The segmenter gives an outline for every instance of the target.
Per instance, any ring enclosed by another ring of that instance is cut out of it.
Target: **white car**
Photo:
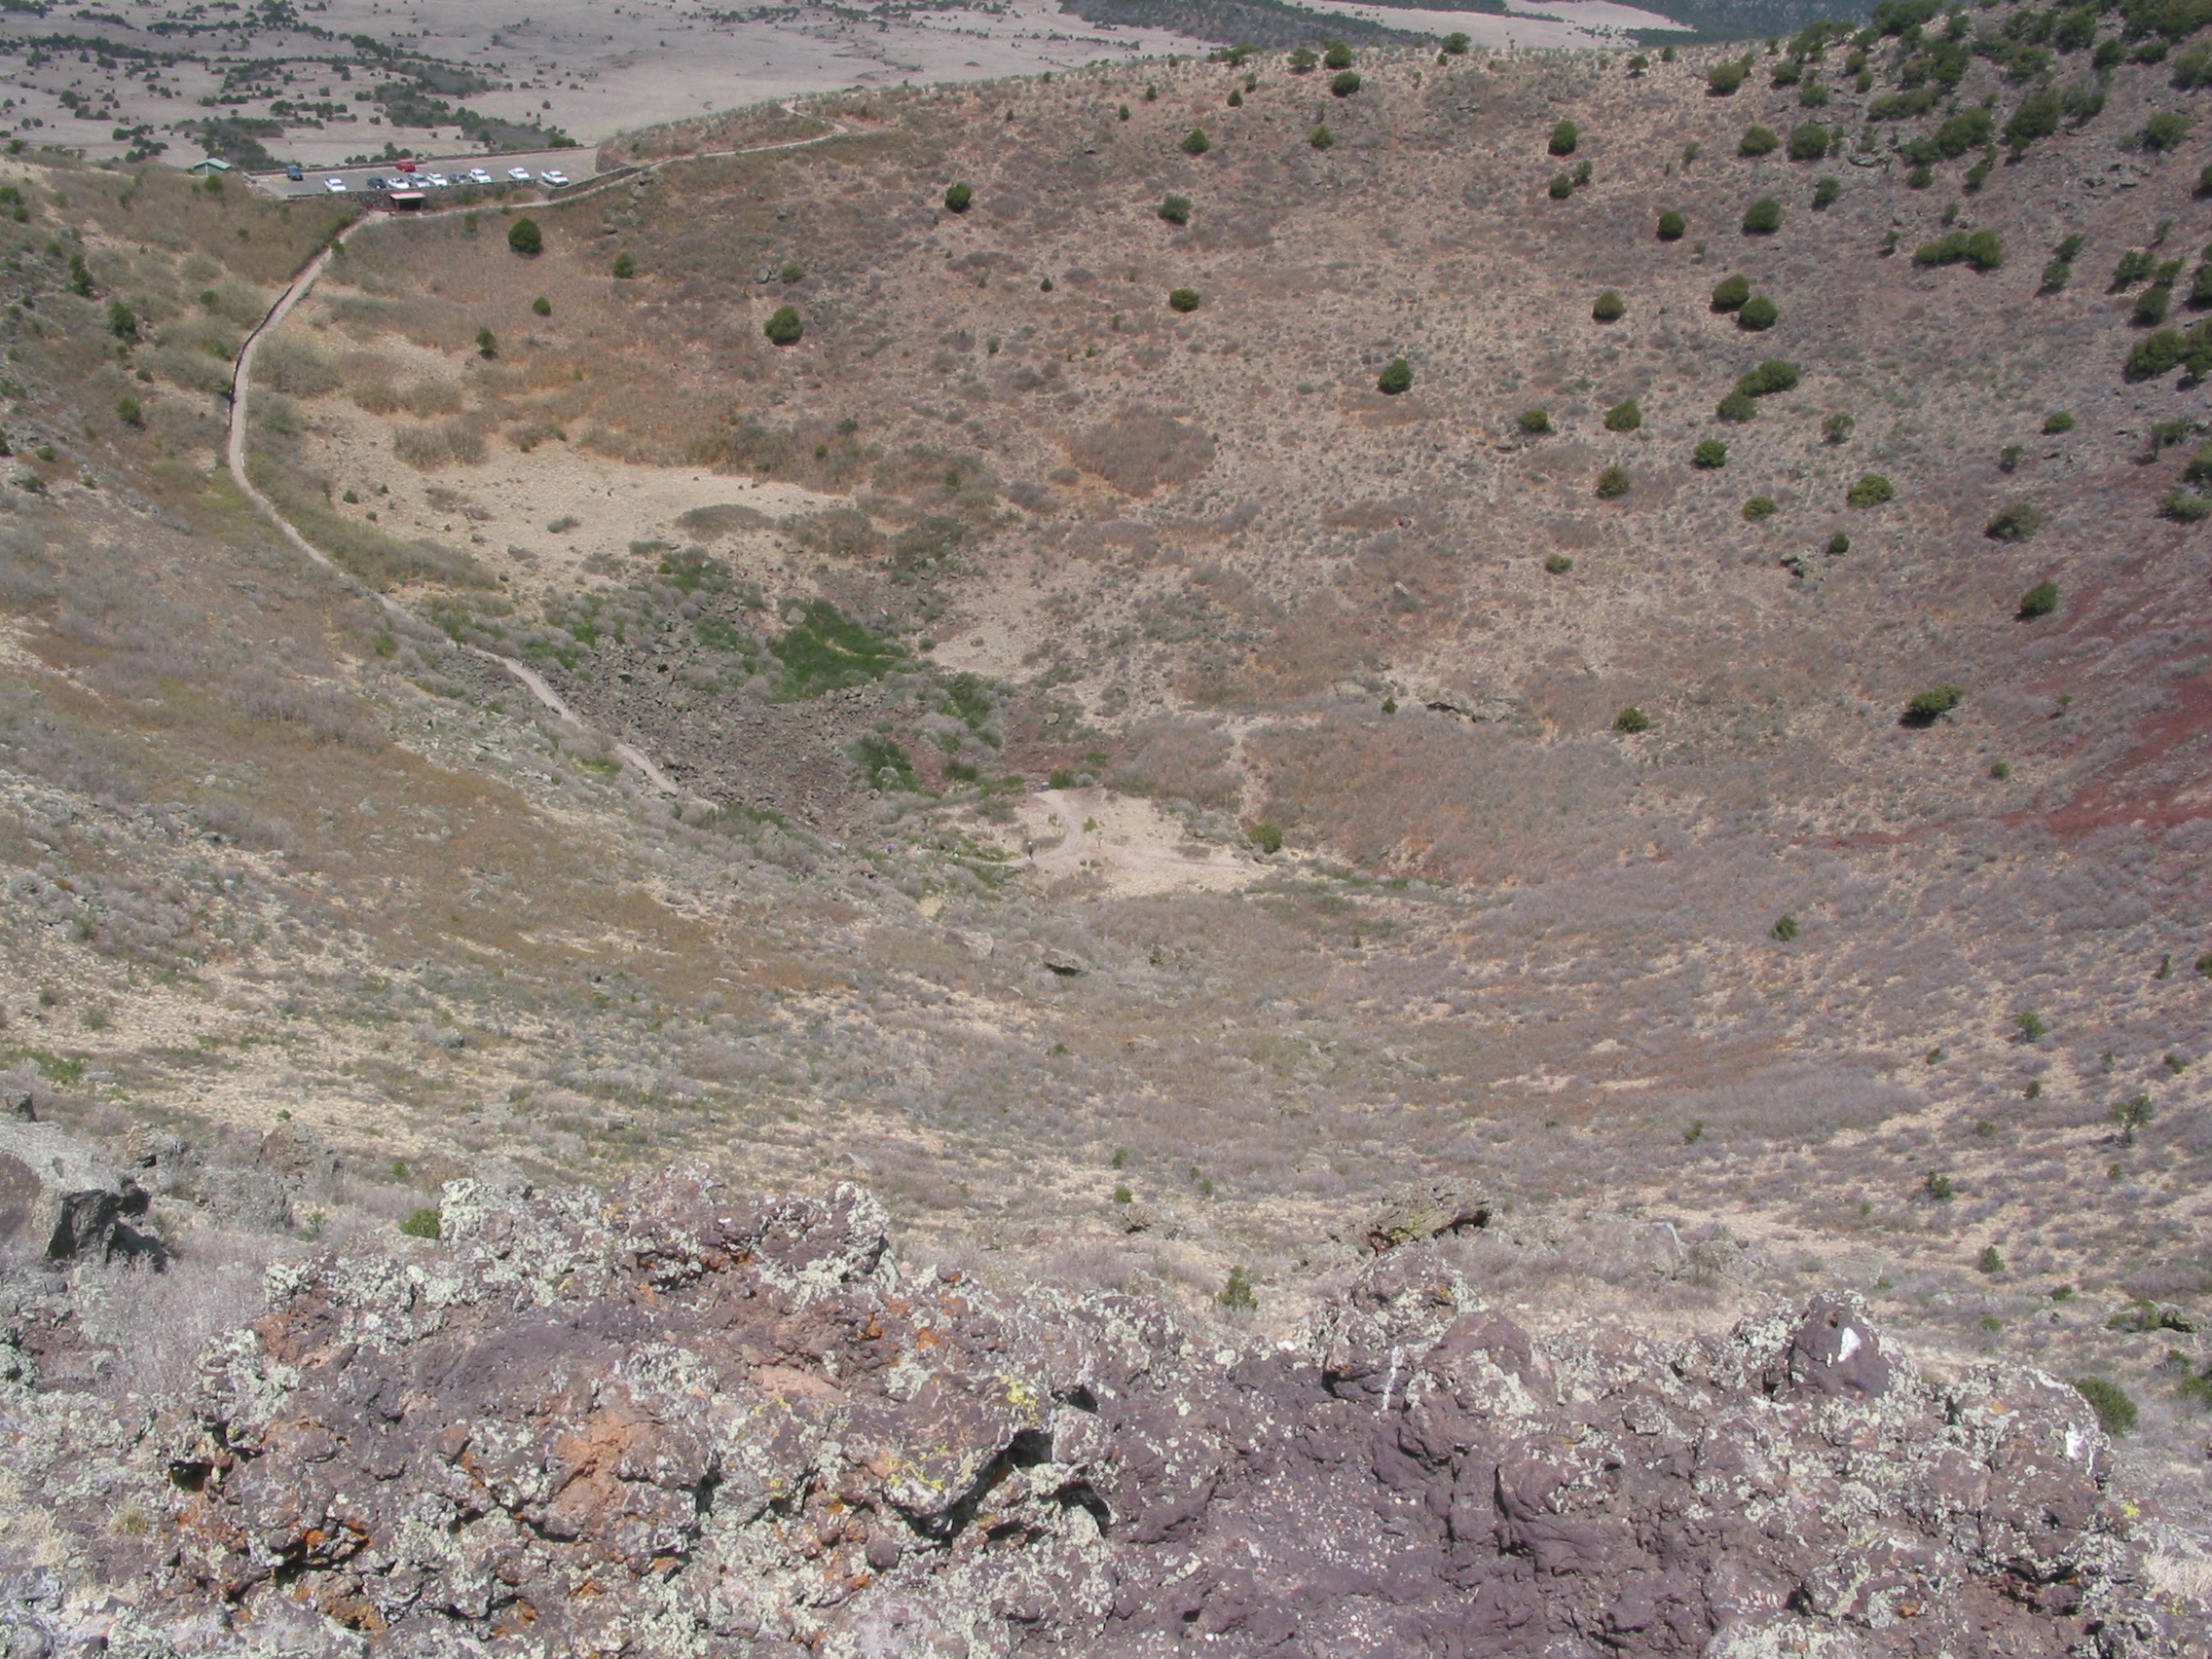
[[[520,183],[530,183],[533,176],[528,168],[517,166],[508,169],[507,177],[512,181]]]
[[[326,191],[333,193],[346,193],[349,187],[345,179],[337,174],[326,177],[324,183]]]
[[[446,175],[434,171],[421,174],[422,181],[432,187],[443,188],[448,186],[450,182]]]
[[[557,169],[549,169],[539,174],[542,183],[556,188],[566,186],[571,182],[569,177],[564,171]]]
[[[495,181],[493,175],[487,170],[480,167],[476,167],[469,170],[466,176],[469,181],[475,184],[483,186],[492,185]]]

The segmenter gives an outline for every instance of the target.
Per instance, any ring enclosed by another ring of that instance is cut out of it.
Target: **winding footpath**
[[[243,343],[234,368],[226,452],[229,474],[245,498],[307,559],[337,576],[347,586],[374,599],[393,619],[418,620],[399,602],[359,582],[306,537],[251,481],[246,464],[253,365],[261,343],[313,289],[338,248],[358,232],[383,220],[365,215],[350,223],[305,266]],[[809,147],[845,134],[850,129],[828,116],[815,116],[831,129],[810,137],[733,150],[666,157],[559,199],[560,206],[619,186],[674,164]],[[539,673],[513,659],[471,645],[460,648],[496,665],[519,682],[540,705],[560,719],[587,730],[591,729]],[[671,781],[651,757],[625,740],[606,735],[611,754],[655,793],[686,802],[701,799]],[[458,205],[419,217],[446,216],[470,210]],[[782,106],[795,117],[800,113],[788,101]]]

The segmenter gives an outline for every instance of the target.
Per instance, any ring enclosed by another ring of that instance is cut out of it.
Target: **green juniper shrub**
[[[2131,351],[2123,370],[2124,378],[2133,381],[2157,378],[2183,363],[2191,355],[2191,345],[2178,329],[2166,328],[2157,330],[2138,341]]]
[[[1198,290],[1188,288],[1176,288],[1167,295],[1167,302],[1171,309],[1179,313],[1189,313],[1198,309],[1201,303],[1201,297]]]
[[[2004,506],[1985,525],[1984,534],[1988,538],[2011,542],[2022,541],[2030,537],[2044,522],[2045,515],[2029,503],[2016,501]]]
[[[1677,210],[1670,209],[1662,212],[1658,220],[1657,233],[1658,239],[1665,241],[1679,240],[1686,232],[1686,218]]]
[[[1851,544],[1849,535],[1841,531],[1832,534],[1826,545],[1826,552],[1831,556],[1841,556],[1849,552]]]
[[[1933,168],[1925,164],[1913,167],[1906,173],[1904,181],[1908,189],[1921,190],[1930,188],[1934,181]]]
[[[1825,159],[1828,152],[1830,143],[1828,130],[1818,122],[1805,122],[1792,129],[1788,141],[1788,154],[1792,161],[1809,161]]]
[[[1049,276],[1040,279],[1040,291],[1049,293],[1054,290],[1054,280]]]
[[[1602,292],[1594,303],[1592,313],[1594,319],[1601,322],[1609,322],[1617,320],[1626,313],[1625,303],[1617,291],[1607,288]]]
[[[2039,292],[2046,294],[2052,294],[2062,291],[2069,283],[2072,274],[2071,262],[2060,259],[2054,259],[2047,263],[2043,272]]]
[[[516,219],[510,226],[507,236],[509,250],[526,257],[535,256],[543,250],[542,231],[535,220],[525,217]]]
[[[1793,363],[1781,359],[1770,359],[1761,362],[1739,378],[1735,388],[1753,398],[1794,389],[1800,382],[1800,373]]]
[[[143,427],[143,414],[137,400],[128,395],[119,399],[116,405],[116,412],[119,420],[125,424],[133,428]]]
[[[441,1238],[441,1220],[439,1208],[432,1206],[424,1206],[416,1209],[397,1224],[398,1231],[407,1236],[434,1240]]]
[[[497,336],[488,325],[479,329],[475,339],[480,357],[486,360],[496,359],[498,351]]]
[[[2024,454],[2023,446],[2016,444],[2005,446],[2001,451],[1999,461],[2000,470],[2009,474],[2015,471]]]
[[[2138,1422],[2138,1407],[2129,1395],[2118,1385],[2103,1378],[2084,1377],[2075,1380],[2074,1386],[2090,1405],[2098,1419],[2100,1427],[2108,1434],[2116,1437],[2132,1431]]]
[[[1732,96],[1743,85],[1747,71],[1742,61],[1730,59],[1715,65],[1707,73],[1709,94],[1718,96]]]
[[[1550,198],[1555,201],[1566,200],[1573,194],[1573,181],[1567,173],[1562,172],[1557,174],[1551,179],[1547,188]]]
[[[2171,288],[2161,285],[2145,288],[2137,297],[2131,315],[2132,325],[2139,327],[2154,327],[2165,321],[2170,308]]]
[[[2052,412],[2046,416],[2042,431],[2047,435],[2055,435],[2067,433],[2075,428],[2077,419],[2069,412],[2061,410]]]
[[[1924,1179],[1924,1190],[1929,1198],[1939,1202],[1947,1202],[1955,1198],[1957,1191],[1956,1183],[1949,1175],[1932,1170]],[[1939,1059],[1943,1051],[1939,1049],[1931,1052],[1931,1059]]]
[[[2166,153],[2178,148],[2187,136],[2190,124],[2187,117],[2177,112],[2161,111],[2151,116],[2140,136],[2140,143],[2143,148],[2157,153]]]
[[[1301,46],[1288,55],[1287,65],[1291,72],[1298,74],[1309,73],[1318,61],[1316,55],[1309,48]],[[1148,98],[1152,94],[1148,88]]]
[[[1757,412],[1756,402],[1748,394],[1739,390],[1731,390],[1719,402],[1716,408],[1717,418],[1723,422],[1746,423],[1755,419]]]
[[[1532,436],[1550,434],[1554,429],[1547,410],[1540,408],[1530,408],[1522,411],[1516,418],[1518,428],[1523,434]]]
[[[1309,135],[1309,144],[1317,149],[1326,149],[1334,143],[1334,135],[1330,129],[1325,124],[1316,126]]]
[[[1784,913],[1770,929],[1771,937],[1781,942],[1791,942],[1799,937],[1801,929],[1797,919],[1791,914]]]
[[[1192,209],[1192,203],[1188,198],[1170,193],[1162,201],[1157,210],[1159,218],[1178,226],[1187,225]]]
[[[1865,473],[1847,492],[1847,502],[1852,507],[1862,509],[1883,504],[1895,498],[1895,487],[1886,476],[1875,473]]]
[[[1631,55],[1627,63],[1627,71],[1631,76],[1641,77],[1649,68],[1649,58],[1645,55],[1637,54]]]
[[[1270,822],[1261,822],[1253,826],[1250,834],[1251,841],[1263,853],[1272,855],[1280,851],[1283,840],[1283,831],[1280,826]]]
[[[789,346],[797,342],[803,334],[803,323],[797,309],[788,304],[777,309],[764,325],[764,333],[771,343],[779,347]]]
[[[1440,50],[1447,55],[1464,55],[1468,51],[1471,43],[1468,34],[1458,31],[1455,31],[1445,35],[1440,43]]]
[[[2008,762],[2001,760],[1992,763],[1988,773],[1992,779],[2001,782],[2008,781],[2011,776],[2011,768]],[[2028,1097],[2033,1098],[2040,1097],[2040,1088],[2032,1083],[2031,1089],[2036,1090]]]
[[[945,208],[954,213],[966,212],[973,202],[973,188],[965,183],[954,183],[945,190],[942,200]]]
[[[1128,105],[1124,103],[1118,107],[1118,120],[1124,123],[1131,119],[1131,113]]]
[[[1796,59],[1785,57],[1773,65],[1771,76],[1771,85],[1778,89],[1798,84],[1803,74],[1802,66]]]
[[[1778,310],[1773,301],[1765,296],[1753,294],[1737,313],[1737,326],[1748,331],[1763,331],[1773,326],[1778,319]]]
[[[541,317],[550,315],[552,309],[549,299],[543,296],[539,296],[533,301],[531,309],[535,314]]]
[[[2193,276],[2186,302],[2193,310],[2200,310],[2212,305],[2212,260],[2199,266]]]
[[[1990,164],[1986,159],[1971,166],[1965,176],[1965,190],[1971,194],[1979,192],[1986,183],[1990,170]]]
[[[1607,430],[1619,433],[1633,431],[1641,427],[1642,421],[1641,409],[1636,400],[1629,399],[1613,406],[1605,412],[1604,423]]]
[[[1553,552],[1545,559],[1544,568],[1548,573],[1563,574],[1572,570],[1574,561],[1565,553]]]
[[[1995,1275],[2004,1272],[2005,1266],[2001,1251],[1993,1244],[1985,1246],[1978,1256],[1976,1264],[1977,1270],[1986,1275]]]
[[[1816,79],[1808,79],[1801,87],[1798,99],[1800,106],[1815,109],[1825,107],[1829,103],[1831,95],[1827,87]]]
[[[777,272],[777,280],[787,286],[795,284],[803,280],[805,276],[804,269],[794,262],[786,262]]]
[[[1616,731],[1628,734],[1640,733],[1648,729],[1651,722],[1647,714],[1636,706],[1631,705],[1622,709],[1614,719],[1613,727]]]
[[[1226,1310],[1248,1312],[1255,1311],[1258,1306],[1247,1269],[1240,1266],[1231,1269],[1224,1288],[1215,1299]]]
[[[1590,182],[1593,175],[1593,164],[1586,159],[1577,164],[1572,176],[1572,183],[1577,188]]]
[[[1927,727],[1953,712],[1963,699],[1963,690],[1958,686],[1946,683],[1915,694],[1906,704],[1900,722],[1908,726]]]
[[[1573,154],[1577,147],[1579,139],[1579,131],[1575,122],[1563,118],[1553,129],[1548,142],[1548,151],[1552,156],[1563,158]]]
[[[1205,153],[1210,147],[1210,141],[1202,129],[1195,128],[1181,140],[1180,148],[1187,154],[1195,157]]]
[[[1362,85],[1362,79],[1358,71],[1346,69],[1336,74],[1330,82],[1330,91],[1335,97],[1344,98],[1357,92]]]
[[[1228,106],[1234,108],[1240,108],[1243,104],[1243,97],[1240,91],[1233,88],[1228,95],[1227,102]]]
[[[1840,445],[1848,441],[1856,425],[1855,417],[1846,412],[1837,411],[1830,414],[1824,420],[1823,430],[1825,441],[1831,445]]]
[[[1776,149],[1781,141],[1772,129],[1765,126],[1754,124],[1744,132],[1739,143],[1739,155],[1746,157],[1763,157]]]
[[[121,341],[133,344],[138,342],[140,335],[138,318],[130,307],[122,301],[118,300],[111,303],[107,313],[110,332]]]
[[[1707,470],[1718,469],[1727,463],[1727,445],[1719,439],[1706,439],[1700,441],[1693,450],[1692,461],[1694,466]]]
[[[2156,269],[2157,261],[2149,248],[2128,248],[2116,266],[2109,292],[2119,292],[2150,276]]]
[[[1684,143],[1680,161],[1685,168],[1695,162],[1702,153],[1702,143],[1693,139]]]
[[[618,253],[611,263],[610,272],[615,278],[626,279],[633,277],[636,271],[636,263],[633,255],[627,252]]]
[[[1628,493],[1633,484],[1633,479],[1626,469],[1616,465],[1604,468],[1597,477],[1595,488],[1598,497],[1608,499],[1616,498]]]
[[[1344,41],[1329,41],[1324,44],[1323,65],[1332,70],[1340,70],[1350,67],[1353,61],[1352,49]]]
[[[1758,523],[1774,517],[1779,510],[1778,504],[1771,497],[1756,496],[1746,499],[1742,509],[1743,516],[1748,522]]]
[[[1723,278],[1714,287],[1711,297],[1711,309],[1716,313],[1726,313],[1740,310],[1750,299],[1751,290],[1749,278],[1740,275],[1732,275]]]
[[[1770,196],[1755,200],[1745,213],[1742,229],[1745,235],[1761,235],[1772,234],[1778,230],[1782,219],[1782,210],[1778,201]]]
[[[1385,366],[1377,380],[1377,389],[1386,395],[1396,395],[1410,388],[1414,381],[1414,372],[1408,360],[1403,357],[1395,357]]]
[[[2162,500],[2160,510],[2163,516],[2180,523],[2197,523],[2212,515],[2212,498],[2201,497],[2178,488],[2169,493]]]
[[[2060,593],[2052,581],[2046,579],[2039,582],[2026,591],[2019,603],[2018,614],[2022,619],[2038,618],[2051,614],[2057,608]]]

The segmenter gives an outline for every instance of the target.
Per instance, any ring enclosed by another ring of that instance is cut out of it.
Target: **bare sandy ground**
[[[1016,0],[991,11],[948,7],[874,17],[830,4],[802,4],[770,17],[733,18],[688,0],[534,0],[526,7],[453,0],[391,8],[369,0],[331,0],[313,12],[318,34],[238,22],[156,35],[161,8],[143,2],[73,15],[71,33],[114,41],[129,54],[101,62],[56,52],[34,69],[23,52],[6,57],[0,77],[0,134],[80,150],[94,160],[126,156],[143,126],[167,148],[163,160],[184,166],[202,154],[189,125],[218,115],[248,121],[284,120],[284,130],[262,138],[272,155],[320,168],[382,152],[387,142],[439,157],[479,151],[455,129],[388,126],[367,94],[389,71],[347,46],[355,35],[482,75],[494,85],[450,99],[485,115],[555,128],[589,145],[623,131],[762,101],[840,89],[981,80],[1209,49],[1208,44],[1161,30],[1088,23],[1046,0]],[[1548,0],[1507,17],[1359,5],[1326,8],[1417,31],[1464,31],[1483,47],[1554,48],[1622,43],[1626,28],[1671,26],[1663,16],[1606,0]],[[0,40],[52,34],[53,22],[27,13],[0,14]],[[292,105],[342,106],[319,122],[298,119]]]
[[[1024,798],[1016,825],[1001,837],[1010,852],[1023,854],[1025,872],[1047,882],[1072,878],[1090,891],[1119,896],[1144,895],[1194,888],[1221,891],[1244,886],[1266,873],[1268,866],[1224,850],[1201,853],[1186,849],[1182,828],[1148,798],[1123,796],[1101,789],[1041,791]]]
[[[1335,5],[1328,9],[1397,28],[1442,34],[1464,32],[1475,46],[1485,48],[1566,49],[1633,44],[1630,29],[1677,30],[1681,25],[1659,13],[1604,0],[1537,0],[1500,15],[1355,4]]]

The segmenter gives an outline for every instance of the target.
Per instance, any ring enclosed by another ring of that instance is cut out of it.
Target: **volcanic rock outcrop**
[[[172,1497],[156,1579],[127,1623],[144,1649],[324,1653],[920,1656],[1046,1652],[1307,1656],[2122,1654],[2188,1651],[2194,1623],[2139,1589],[2142,1547],[2103,1485],[2111,1451],[2083,1398],[2047,1375],[2000,1364],[1937,1382],[1890,1350],[1848,1298],[1745,1322],[1727,1336],[1667,1346],[1619,1331],[1546,1343],[1495,1311],[1433,1243],[1388,1248],[1288,1343],[1181,1320],[1152,1300],[1036,1287],[1013,1297],[898,1260],[873,1197],[848,1185],[820,1199],[746,1197],[692,1169],[620,1191],[515,1198],[461,1181],[446,1189],[441,1244],[277,1271],[269,1316],[211,1349],[193,1415],[167,1426]]]

